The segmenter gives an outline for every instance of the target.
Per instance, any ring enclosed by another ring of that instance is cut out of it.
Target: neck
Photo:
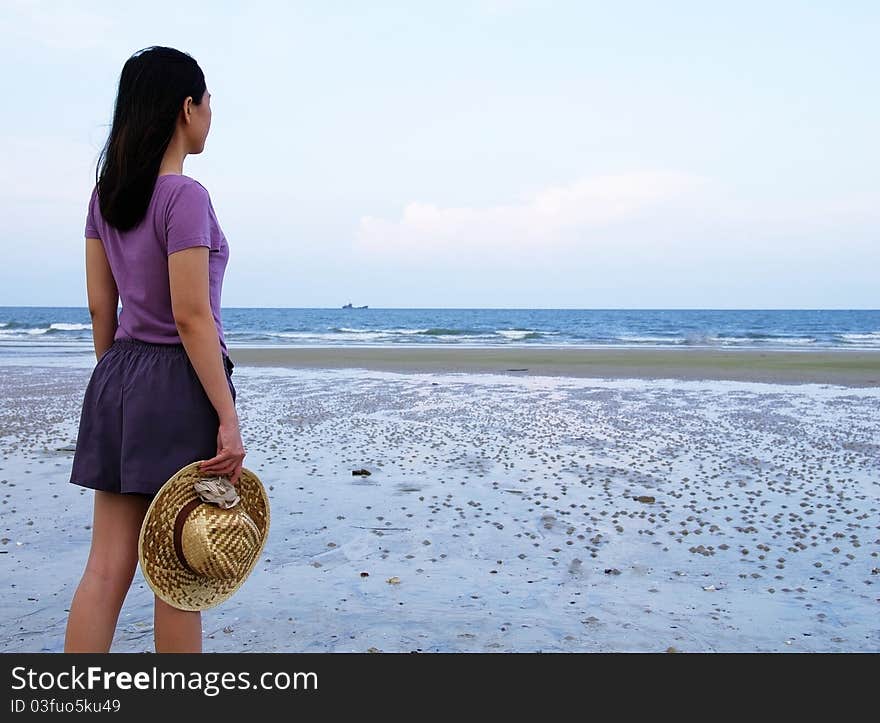
[[[165,152],[159,171],[159,175],[171,173],[182,175],[183,171],[183,164],[187,153],[180,142],[178,136],[175,135]]]

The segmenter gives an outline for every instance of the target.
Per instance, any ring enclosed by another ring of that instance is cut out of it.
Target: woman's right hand
[[[199,466],[200,472],[210,475],[219,476],[227,476],[232,484],[237,486],[241,473],[243,460],[246,455],[241,436],[237,418],[220,422],[217,437],[217,455],[210,459],[202,461]]]

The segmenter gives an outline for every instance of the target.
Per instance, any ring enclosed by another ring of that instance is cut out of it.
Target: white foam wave
[[[495,333],[506,338],[517,340],[525,338],[528,335],[534,333],[533,330],[524,330],[502,329],[498,329]]]
[[[875,332],[861,333],[854,333],[842,334],[840,335],[843,339],[857,341],[880,341],[880,331],[873,331]]]
[[[379,339],[384,338],[388,335],[386,335],[371,331],[366,333],[360,331],[353,333],[340,333],[336,332],[332,333],[306,332],[267,332],[266,336],[307,341],[331,342],[343,340],[347,340],[362,341],[370,339]]]
[[[66,331],[91,330],[92,328],[92,324],[70,323],[52,323],[49,328]]]
[[[419,329],[413,329],[409,328],[405,329],[401,328],[385,329],[359,329],[343,327],[339,327],[338,331],[342,332],[362,334],[378,334],[411,335],[421,334],[429,331],[429,328]]]
[[[652,336],[630,335],[622,335],[618,337],[622,341],[645,342],[653,342],[676,343],[681,341],[681,337],[662,337]]]
[[[772,343],[789,344],[796,345],[815,344],[815,339],[811,337],[789,337],[791,338],[782,337],[771,339]]]
[[[19,335],[23,334],[34,335],[41,335],[47,333],[50,329],[41,327],[42,328],[18,329],[0,329],[0,335]]]

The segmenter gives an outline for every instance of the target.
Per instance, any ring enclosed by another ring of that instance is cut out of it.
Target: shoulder
[[[189,176],[181,176],[188,181],[199,186],[199,187],[203,189],[206,194],[209,193],[207,189],[201,182],[196,179]]]
[[[101,238],[102,236],[98,224],[102,217],[100,209],[100,201],[98,193],[98,187],[97,182],[93,187],[89,198],[86,215],[85,236],[91,238]]]
[[[157,177],[156,183],[163,183],[167,185],[171,188],[177,188],[198,187],[207,190],[198,180],[187,175],[179,174],[164,174]]]
[[[163,187],[166,191],[166,195],[169,205],[175,205],[179,203],[192,204],[210,204],[210,197],[206,188],[197,180],[188,176],[182,175],[176,175],[172,177],[163,178]]]
[[[206,187],[196,179],[189,176],[175,174],[174,176],[162,177],[161,195],[158,207],[164,209],[166,224],[171,218],[191,215],[199,218],[210,224],[217,225],[216,216],[210,195]]]
[[[183,184],[192,185],[196,185],[200,187],[207,193],[207,189],[205,187],[201,182],[194,178],[187,175],[182,174],[176,177],[179,182]]]
[[[98,183],[95,183],[91,191],[88,203],[88,213],[93,221],[96,221],[102,218],[101,213],[101,204],[100,187]]]

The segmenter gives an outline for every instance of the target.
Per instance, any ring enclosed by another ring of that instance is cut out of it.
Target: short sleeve
[[[177,251],[196,246],[212,247],[211,234],[210,200],[207,190],[196,181],[183,184],[174,190],[169,201],[166,218],[166,230],[167,252],[169,256]]]
[[[84,233],[86,238],[101,238],[100,232],[98,230],[95,219],[97,200],[97,184],[92,191],[88,206]]]

